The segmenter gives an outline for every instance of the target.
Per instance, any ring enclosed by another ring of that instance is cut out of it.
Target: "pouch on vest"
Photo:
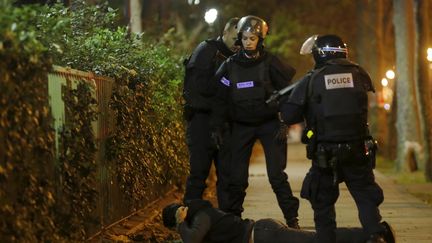
[[[233,88],[232,95],[233,100],[234,104],[242,108],[249,110],[254,110],[261,106],[265,105],[265,95],[266,97],[265,91],[263,87],[254,87],[239,89]]]
[[[271,107],[266,104],[266,100],[273,90],[269,74],[269,67],[271,58],[268,57],[255,65],[247,66],[242,65],[233,61],[228,67],[229,79],[231,81],[230,92],[233,107],[230,109],[234,120],[249,123],[254,123],[268,120],[272,117],[276,118],[277,110],[278,107]]]
[[[319,173],[315,172],[309,171],[306,175],[303,181],[300,193],[301,198],[308,199],[306,200],[312,201],[316,201],[318,193],[319,187],[320,176]]]
[[[364,114],[368,111],[362,111],[363,106],[359,92],[355,92],[346,89],[344,92],[339,92],[335,94],[331,91],[324,92],[322,96],[322,102],[324,121],[324,130],[326,135],[331,136],[346,136],[363,134],[365,130],[364,125],[366,123]]]

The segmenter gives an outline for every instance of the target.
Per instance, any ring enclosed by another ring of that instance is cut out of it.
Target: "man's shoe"
[[[300,227],[298,223],[298,219],[299,218],[296,217],[292,218],[288,220],[286,220],[287,226],[291,228],[298,229],[300,229]]]
[[[383,235],[383,237],[386,243],[395,243],[395,234],[393,228],[385,221],[381,222],[381,224],[385,227],[385,231]]]

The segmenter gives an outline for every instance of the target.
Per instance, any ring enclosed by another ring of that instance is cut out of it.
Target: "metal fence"
[[[108,77],[98,76],[89,72],[84,72],[68,68],[54,66],[53,71],[48,74],[48,91],[50,98],[50,103],[53,119],[53,126],[56,132],[55,142],[57,163],[60,163],[59,159],[59,137],[67,118],[65,118],[65,109],[62,97],[62,87],[76,88],[79,81],[84,81],[88,82],[95,87],[93,95],[97,102],[98,119],[92,123],[95,136],[97,147],[96,159],[98,167],[98,182],[97,189],[99,198],[97,208],[94,216],[98,218],[99,224],[89,229],[89,233],[91,234],[97,231],[129,214],[129,208],[127,204],[122,198],[122,193],[113,174],[109,173],[109,169],[113,167],[105,157],[106,147],[106,142],[114,128],[114,120],[109,105],[114,83],[113,79]]]

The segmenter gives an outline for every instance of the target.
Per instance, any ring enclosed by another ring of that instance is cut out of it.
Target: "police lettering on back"
[[[329,89],[348,88],[353,88],[354,86],[352,75],[352,73],[342,73],[338,74],[326,75],[324,77],[327,91]]]

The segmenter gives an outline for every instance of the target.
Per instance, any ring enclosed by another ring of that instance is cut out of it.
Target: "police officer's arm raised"
[[[271,90],[272,95],[266,100],[266,104],[271,104],[275,102],[280,103],[285,101],[288,96],[283,94],[287,89],[290,90],[292,89],[292,79],[296,72],[294,68],[282,62],[275,56],[271,55],[270,63],[269,68],[270,78],[272,82],[272,86],[274,90]]]
[[[308,74],[302,78],[295,87],[287,100],[281,103],[280,108],[280,112],[279,116],[282,121],[287,124],[290,125],[301,122],[304,120],[303,112],[305,108],[307,100],[307,91],[309,83],[310,74]]]

